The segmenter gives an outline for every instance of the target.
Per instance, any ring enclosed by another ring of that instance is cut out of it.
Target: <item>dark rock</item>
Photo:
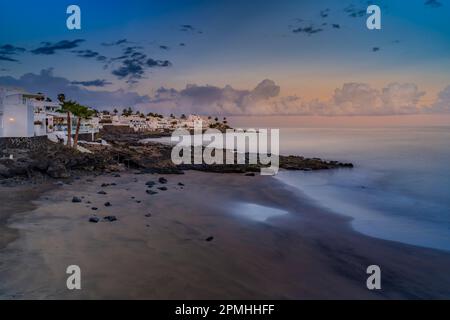
[[[117,221],[117,218],[114,216],[107,216],[103,218],[105,221],[112,222]]]
[[[72,200],[73,203],[81,203],[82,201],[79,197],[75,197],[75,195]]]
[[[118,178],[122,177],[121,176],[120,174],[114,174],[113,177]]]
[[[135,202],[139,204],[142,202],[139,200],[137,201]]]
[[[151,217],[153,216],[151,215],[153,214],[149,213],[144,216],[148,218]]]
[[[166,178],[162,177],[158,179],[159,183],[164,184],[166,184],[168,181]]]
[[[166,191],[169,189],[166,187],[159,187],[158,189],[162,191]]]
[[[47,174],[51,177],[56,179],[63,178],[68,178],[71,176],[70,175],[65,166],[62,164],[58,162],[56,163],[51,163],[47,170]]]
[[[205,241],[210,242],[214,240],[214,237],[211,236],[211,237],[206,238]]]
[[[101,186],[102,188],[107,187],[110,185],[106,183],[103,183]]]
[[[90,217],[89,220],[89,222],[94,223],[98,223],[99,222],[99,218],[97,217]]]
[[[150,195],[154,195],[159,193],[152,190],[146,190],[146,193]]]
[[[96,207],[92,207],[91,210],[96,211],[99,209]]]
[[[107,202],[103,205],[106,207],[110,207],[111,205],[111,203],[109,202]]]
[[[254,177],[255,175],[256,174],[252,172],[250,173],[246,173],[245,176],[249,176]]]
[[[104,191],[99,191],[98,194],[104,195],[108,194]]]
[[[153,181],[148,181],[147,183],[146,181],[146,186],[151,187],[152,187],[157,183]]]
[[[185,186],[183,183],[179,182],[178,185],[179,186]]]

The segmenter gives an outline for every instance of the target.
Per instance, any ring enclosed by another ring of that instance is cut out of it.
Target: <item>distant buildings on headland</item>
[[[62,106],[60,102],[55,102],[41,94],[30,94],[20,89],[4,88],[0,87],[0,137],[27,137],[57,135],[67,135],[68,128],[67,123],[67,113],[62,111]],[[85,119],[81,119],[80,135],[88,136],[92,136],[92,141],[96,133],[105,126],[120,126],[129,127],[137,131],[163,131],[174,130],[178,128],[193,129],[195,122],[201,120],[205,127],[213,127],[219,123],[219,119],[215,118],[195,115],[183,115],[178,118],[173,115],[167,117],[153,113],[144,114],[138,111],[133,111],[130,107],[119,112],[116,108],[114,111],[95,111],[94,115]],[[75,115],[70,116],[72,128],[76,126],[78,119]],[[221,123],[227,125],[226,117]]]

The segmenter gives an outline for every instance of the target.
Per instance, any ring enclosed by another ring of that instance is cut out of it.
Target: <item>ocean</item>
[[[355,168],[315,172],[280,172],[276,178],[297,188],[319,205],[336,213],[352,217],[352,225],[354,229],[369,236],[420,246],[450,251],[450,127],[422,127],[418,128],[290,128],[281,129],[280,140],[281,154],[289,154],[343,161],[354,163]]]
[[[285,155],[298,155],[353,163],[355,168],[313,172],[293,171],[280,171],[275,178],[296,188],[319,206],[341,215],[352,217],[352,225],[355,230],[368,236],[446,251],[450,251],[450,127],[391,127],[387,128],[280,128],[280,154]],[[244,205],[250,216],[256,219],[263,219],[270,215],[262,209]],[[171,138],[149,139],[169,144]]]

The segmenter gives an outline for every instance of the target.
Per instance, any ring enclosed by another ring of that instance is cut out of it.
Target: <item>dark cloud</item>
[[[316,27],[312,24],[310,24],[310,25],[302,27],[298,27],[292,30],[293,33],[304,33],[310,35],[312,35],[323,31],[323,29],[318,27]]]
[[[433,8],[437,8],[442,6],[442,3],[437,0],[427,0],[426,2],[425,0],[425,5]]]
[[[198,29],[192,25],[188,24],[183,24],[185,25],[180,25],[180,31],[185,32],[194,33],[203,34],[203,31],[202,31]]]
[[[26,51],[26,49],[20,47],[16,47],[12,45],[8,44],[1,46],[0,47],[0,61],[14,62],[18,62],[20,61],[15,58],[10,57],[13,55],[17,55]]]
[[[77,50],[72,52],[76,53],[78,57],[87,58],[91,58],[98,57],[99,55],[99,53],[91,50]]]
[[[327,18],[329,15],[330,9],[326,8],[328,9],[325,9],[321,11],[320,10],[320,14],[321,18]]]
[[[127,78],[131,80],[134,79],[140,79],[143,77],[145,70],[144,72],[143,62],[142,64],[140,60],[138,60],[127,59],[122,62],[122,65],[118,68],[112,71],[112,74],[116,76],[120,79],[124,79]]]
[[[187,45],[185,43],[181,43],[180,42],[179,46],[183,47]]]
[[[165,45],[160,45],[159,48],[163,50],[169,50],[169,47]]]
[[[380,47],[373,47],[372,50],[372,52],[376,52],[380,51]]]
[[[124,56],[114,59],[122,61],[119,67],[112,71],[112,74],[121,79],[126,79],[130,83],[136,83],[136,81],[143,78],[146,68],[163,67],[168,67],[173,66],[171,62],[167,60],[159,60],[151,58],[147,59],[147,55],[141,52],[136,51],[135,52],[136,48],[126,48],[125,51],[126,54]]]
[[[348,14],[349,17],[356,18],[365,16],[367,12],[367,8],[358,7],[353,4],[350,5],[344,8],[344,12]]]
[[[42,47],[40,47],[31,51],[33,54],[40,55],[40,54],[47,55],[52,55],[56,53],[56,51],[64,50],[73,49],[78,47],[80,43],[84,42],[86,40],[80,39],[76,39],[78,40],[69,41],[71,40],[65,40],[57,42],[58,43],[44,42],[42,43]]]
[[[332,24],[332,27],[336,29],[340,29],[340,24]]]
[[[129,58],[129,56],[127,55],[123,55],[118,57],[112,58],[111,57],[111,61],[116,61],[123,60]]]
[[[183,25],[180,26],[180,31],[187,32],[193,31],[197,30],[191,25],[187,24]]]
[[[137,93],[123,90],[107,91],[92,91],[81,86],[72,84],[72,81],[62,77],[55,76],[52,69],[41,70],[40,74],[28,73],[18,78],[14,78],[9,76],[4,76],[0,77],[0,85],[24,88],[27,92],[42,92],[56,101],[57,94],[64,93],[68,99],[73,99],[84,105],[94,108],[101,109],[109,109],[127,107],[149,102],[150,100],[147,95],[142,96]]]
[[[97,80],[87,81],[72,81],[71,84],[84,86],[85,87],[104,87],[108,85],[111,85],[112,83],[104,79],[95,79]]]
[[[14,46],[9,44],[5,44],[7,45],[0,46],[0,55],[14,55],[22,53],[26,51],[26,49],[25,48],[17,47]]]
[[[5,56],[0,56],[0,61],[16,62],[20,62],[16,59]]]
[[[128,44],[132,42],[130,42],[126,39],[122,39],[114,42],[106,43],[102,43],[102,46],[119,46],[124,44]]]
[[[166,60],[156,60],[149,58],[146,63],[148,67],[152,68],[153,67],[170,67],[172,65],[170,61]]]
[[[123,54],[126,55],[130,55],[136,52],[138,52],[138,50],[143,49],[142,47],[138,46],[130,46],[123,49]]]

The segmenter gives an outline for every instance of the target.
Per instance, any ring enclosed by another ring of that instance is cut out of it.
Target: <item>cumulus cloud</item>
[[[424,106],[420,102],[425,93],[419,89],[417,85],[412,83],[391,83],[379,89],[364,83],[346,83],[336,89],[327,100],[306,100],[298,96],[281,96],[281,88],[272,80],[266,79],[250,90],[236,89],[229,85],[222,87],[206,85],[189,84],[183,89],[179,90],[172,88],[159,88],[152,97],[124,90],[108,91],[91,91],[87,87],[96,87],[100,88],[110,83],[106,80],[72,81],[54,75],[52,69],[42,70],[39,74],[28,73],[17,79],[9,76],[0,76],[0,86],[10,86],[21,87],[30,92],[43,92],[52,98],[56,98],[59,93],[65,93],[68,98],[97,109],[109,109],[127,107],[134,107],[144,112],[149,111],[167,114],[191,113],[209,115],[317,115],[326,116],[387,115],[419,114],[424,113],[450,113],[450,85],[442,90],[438,95],[434,103]]]
[[[450,86],[447,86],[446,88],[441,91],[438,95],[437,99],[432,105],[429,110],[429,112],[438,113],[449,113],[450,111]]]
[[[317,99],[307,100],[297,96],[280,96],[281,88],[272,80],[267,79],[259,83],[253,90],[238,90],[228,85],[222,88],[214,86],[201,86],[192,84],[181,90],[163,88],[159,89],[146,107],[153,110],[167,113],[186,112],[211,115],[315,115],[330,116],[373,115],[388,115],[411,114],[430,112],[428,107],[420,105],[420,100],[425,93],[414,84],[408,83],[391,83],[380,90],[363,83],[347,83],[336,89],[329,99],[322,101]],[[445,111],[450,99],[450,88],[440,94],[440,103],[433,108],[434,112]]]
[[[64,93],[68,99],[73,99],[92,108],[101,109],[111,109],[115,107],[130,107],[144,103],[148,103],[150,100],[148,96],[144,95],[140,95],[137,93],[123,90],[107,91],[94,91],[72,84],[72,81],[62,77],[55,76],[52,69],[41,70],[40,74],[28,73],[18,78],[14,78],[9,76],[0,76],[0,86],[4,86],[19,87],[24,89],[31,93],[42,92],[55,100],[59,93]]]

